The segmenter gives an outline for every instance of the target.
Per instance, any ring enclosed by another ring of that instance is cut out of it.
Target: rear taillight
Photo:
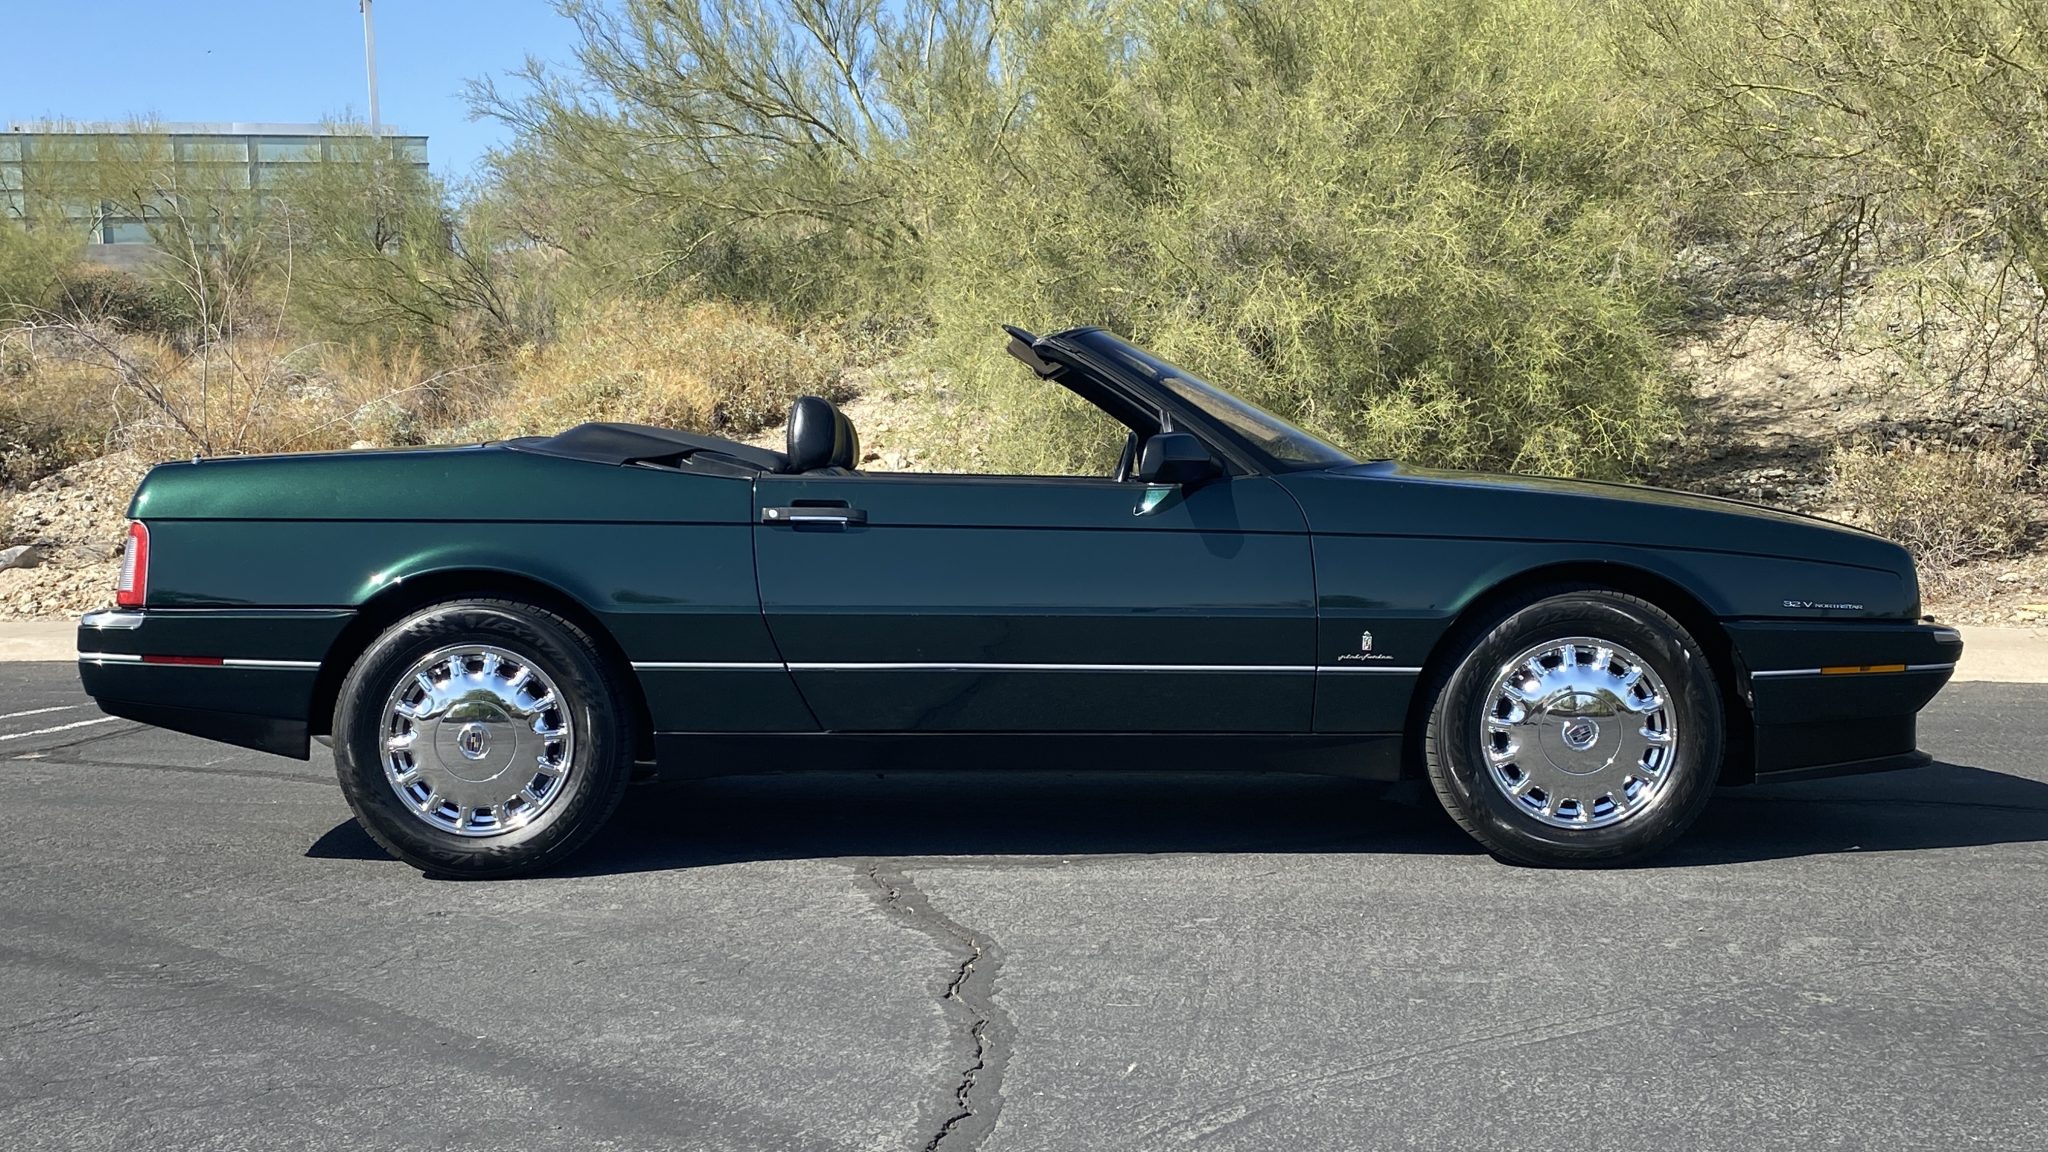
[[[133,521],[129,525],[123,553],[117,589],[116,604],[121,607],[141,607],[145,601],[147,581],[149,534],[143,522]]]

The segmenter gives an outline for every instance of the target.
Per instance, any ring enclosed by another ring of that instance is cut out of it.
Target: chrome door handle
[[[783,506],[763,508],[761,514],[761,522],[772,524],[824,524],[842,526],[865,524],[868,517],[864,510],[843,507],[821,506]]]

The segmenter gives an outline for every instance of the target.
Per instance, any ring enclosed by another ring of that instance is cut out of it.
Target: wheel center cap
[[[495,700],[474,695],[452,704],[441,717],[426,722],[421,726],[428,731],[440,767],[455,781],[481,783],[495,779],[518,758],[521,735],[518,725]]]
[[[1569,721],[1563,726],[1560,735],[1566,746],[1576,751],[1587,751],[1599,740],[1600,730],[1598,723],[1590,718],[1578,717]]]
[[[471,722],[462,726],[457,735],[455,742],[457,750],[466,758],[473,761],[481,759],[488,754],[490,742],[489,732],[482,723]]]

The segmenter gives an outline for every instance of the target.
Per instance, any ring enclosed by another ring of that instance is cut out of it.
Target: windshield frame
[[[1089,354],[1091,360],[1130,378],[1165,404],[1193,416],[1211,437],[1225,440],[1224,447],[1256,463],[1261,471],[1275,474],[1323,470],[1361,463],[1357,458],[1269,412],[1234,395],[1099,328],[1081,328],[1055,334],[1044,339],[1070,345]]]

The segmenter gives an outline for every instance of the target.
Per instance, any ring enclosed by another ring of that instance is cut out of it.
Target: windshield
[[[1075,335],[1075,341],[1105,355],[1163,388],[1263,455],[1276,470],[1287,471],[1314,469],[1359,462],[1354,457],[1267,412],[1228,393],[1105,332],[1094,330]]]

